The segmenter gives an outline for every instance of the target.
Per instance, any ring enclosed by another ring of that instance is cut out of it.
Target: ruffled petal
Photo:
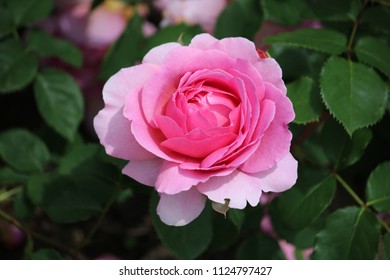
[[[199,183],[197,187],[199,191],[207,196],[211,200],[220,203],[225,203],[225,199],[230,199],[229,207],[233,208],[242,209],[246,207],[247,201],[253,206],[256,206],[259,202],[262,192],[258,179],[249,175],[239,171],[236,171],[226,176],[219,176],[213,177],[204,183]]]
[[[292,187],[295,183],[297,179],[297,174],[298,164],[291,154],[289,153],[273,167],[269,170],[255,174],[250,174],[258,178],[261,182],[261,187],[264,192],[282,192]]]
[[[143,59],[143,63],[151,63],[161,65],[167,54],[172,50],[176,48],[182,46],[178,43],[170,42],[172,43],[166,43],[151,49],[144,57]]]
[[[155,158],[150,160],[135,161],[131,161],[123,168],[122,173],[145,185],[150,186],[155,186],[158,175],[163,164],[163,159]]]
[[[157,213],[160,217],[161,221],[168,225],[177,226],[183,226],[189,223],[199,216],[204,208],[206,200],[206,197],[199,192],[195,187],[190,189],[173,195],[164,194],[160,194],[160,199],[159,203],[157,207]]]
[[[276,106],[275,117],[262,137],[260,144],[257,149],[252,155],[240,168],[243,172],[254,173],[267,170],[273,166],[279,161],[284,158],[289,151],[292,135],[288,128],[287,124],[293,120],[295,116],[292,106],[292,104],[290,100],[280,92],[280,90],[268,83],[266,83],[266,94],[265,98],[273,101]]]
[[[94,119],[94,127],[102,145],[106,148],[106,153],[112,156],[124,159],[133,160],[141,160],[153,158],[153,155],[139,145],[130,130],[130,123],[128,119],[123,116],[123,108],[125,103],[126,95],[134,91],[141,85],[156,71],[156,67],[150,64],[145,64],[123,69],[108,80],[103,89],[103,97],[105,106]]]

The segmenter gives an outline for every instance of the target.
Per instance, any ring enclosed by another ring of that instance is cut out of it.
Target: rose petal
[[[105,106],[94,119],[94,126],[101,143],[106,148],[106,153],[115,157],[131,160],[153,159],[153,155],[139,145],[130,130],[130,122],[122,114],[126,96],[140,85],[154,73],[157,68],[150,64],[145,64],[123,69],[109,79],[103,89],[103,97]]]
[[[225,203],[225,199],[230,199],[229,207],[234,208],[241,209],[245,208],[247,201],[253,206],[256,206],[259,202],[262,192],[262,190],[259,184],[259,180],[256,178],[239,171],[236,171],[226,176],[219,176],[213,177],[204,183],[199,183],[197,187],[199,191],[207,196],[211,200],[220,203]]]
[[[143,63],[151,63],[161,65],[167,54],[172,50],[176,48],[182,46],[178,43],[171,42],[171,43],[162,44],[162,45],[153,48],[145,55],[143,59]]]
[[[195,187],[190,189],[173,195],[160,194],[160,199],[159,203],[157,207],[157,213],[160,217],[161,221],[168,225],[177,226],[183,226],[189,223],[199,216],[204,208],[206,200],[206,197],[201,194]]]
[[[289,152],[288,154],[273,167],[269,170],[255,174],[250,174],[256,177],[260,180],[261,184],[260,185],[263,191],[266,192],[270,191],[275,192],[282,192],[290,188],[295,184],[297,177],[297,172],[298,164],[297,162]]]
[[[255,173],[269,169],[285,156],[289,152],[292,135],[288,128],[287,124],[295,117],[294,112],[290,100],[285,96],[275,87],[266,82],[266,94],[265,98],[270,99],[276,105],[275,118],[264,133],[258,148],[253,154],[241,167],[242,172]]]
[[[156,158],[149,160],[131,161],[123,168],[122,173],[145,185],[150,186],[155,186],[157,178],[159,175],[163,161],[164,160]]]
[[[197,187],[199,191],[207,196],[211,200],[220,203],[224,203],[226,198],[230,200],[229,207],[241,209],[245,208],[247,201],[248,201],[250,205],[255,206],[259,203],[260,198],[263,191],[268,192],[268,191],[279,192],[286,190],[293,186],[295,184],[297,177],[297,162],[290,153],[286,157],[279,162],[271,169],[266,172],[260,172],[256,174],[247,174],[243,172],[236,171],[226,176],[216,176],[203,183],[199,183]]]
[[[264,81],[269,83],[275,86],[280,89],[283,94],[286,95],[287,90],[285,85],[282,79],[282,71],[278,63],[272,58],[266,58],[258,61],[254,64],[260,73],[264,80]]]

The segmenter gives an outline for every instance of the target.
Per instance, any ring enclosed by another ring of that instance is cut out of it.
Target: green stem
[[[336,179],[343,187],[353,198],[361,207],[366,208],[367,208],[366,204],[363,201],[352,189],[344,180],[338,173],[334,172],[333,171],[333,175]]]
[[[14,188],[13,188],[7,191],[0,193],[0,202],[6,201],[7,200],[16,194],[23,189],[21,188],[23,187],[16,187]]]

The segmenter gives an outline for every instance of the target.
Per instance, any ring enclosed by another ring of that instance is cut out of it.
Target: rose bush
[[[293,186],[297,177],[297,162],[289,152],[292,135],[286,125],[295,118],[291,102],[287,97],[280,67],[274,59],[260,57],[253,43],[243,38],[227,38],[219,40],[206,33],[193,38],[188,46],[183,46],[178,43],[167,43],[150,50],[139,65],[123,69],[109,79],[103,90],[105,106],[94,119],[94,126],[101,143],[109,155],[130,161],[123,169],[123,173],[146,185],[155,187],[160,196],[157,212],[164,223],[179,226],[188,224],[202,212],[207,198],[216,203],[229,203],[230,208],[243,209],[247,203],[253,206],[258,205],[262,192],[281,192]]]

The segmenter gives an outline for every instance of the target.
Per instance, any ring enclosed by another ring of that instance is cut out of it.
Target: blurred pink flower
[[[63,69],[70,73],[76,80],[84,94],[86,108],[84,121],[86,129],[91,135],[95,134],[92,126],[93,118],[103,106],[101,93],[103,85],[98,79],[100,64],[108,48],[118,39],[125,29],[128,21],[135,12],[145,16],[148,11],[143,5],[135,7],[126,5],[124,2],[117,0],[107,0],[92,10],[92,0],[77,0],[72,1],[56,1],[57,15],[40,24],[46,31],[57,36],[68,40],[77,45],[83,54],[83,63],[81,68],[74,68],[56,60],[52,65]],[[143,26],[144,36],[150,36],[154,33],[156,29],[153,24],[145,21]]]
[[[243,38],[227,38],[219,40],[206,33],[193,38],[189,46],[183,46],[178,43],[167,43],[152,49],[144,58],[142,64],[123,69],[110,78],[103,90],[105,106],[94,119],[95,129],[101,142],[109,155],[131,161],[123,168],[123,173],[146,185],[155,187],[160,195],[157,211],[162,221],[170,225],[178,226],[188,224],[202,212],[207,198],[222,205],[228,199],[230,208],[243,209],[248,204],[257,205],[263,192],[281,192],[294,185],[297,175],[297,162],[289,151],[292,136],[287,124],[293,120],[295,115],[290,101],[287,97],[280,67],[274,59],[260,57],[253,43]]]
[[[199,24],[207,32],[212,33],[218,17],[225,7],[228,1],[224,0],[211,0],[213,1],[205,0],[155,0],[155,6],[162,10],[163,18],[161,25],[163,27],[170,25],[178,24],[183,22],[192,25]]]

